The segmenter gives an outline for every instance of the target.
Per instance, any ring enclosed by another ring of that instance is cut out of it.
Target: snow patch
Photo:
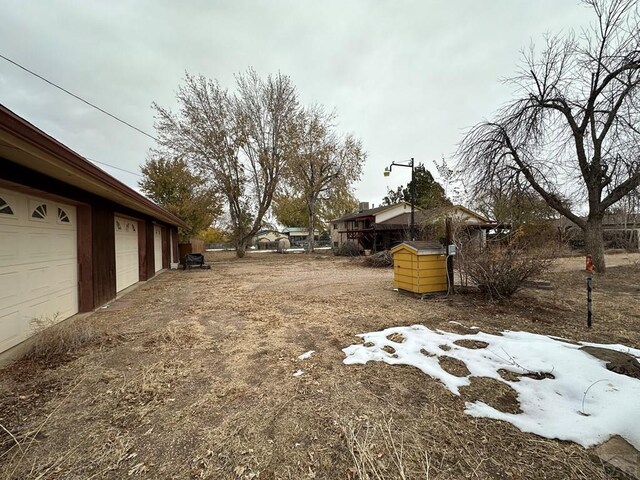
[[[300,360],[305,360],[311,357],[312,354],[316,352],[313,350],[311,350],[304,353],[297,357],[299,361]]]
[[[298,377],[302,375],[303,375],[304,371],[300,369],[298,370],[294,373],[293,374],[294,377]]]
[[[429,329],[420,324],[409,327],[398,327],[358,335],[364,342],[344,349],[344,364],[364,364],[370,361],[380,361],[393,365],[411,365],[443,383],[454,395],[460,395],[459,388],[470,384],[470,376],[488,377],[507,384],[516,391],[522,413],[514,414],[502,412],[480,401],[466,403],[465,413],[475,417],[484,417],[507,421],[523,431],[550,438],[572,441],[586,447],[598,444],[617,434],[624,438],[636,448],[640,449],[640,380],[606,370],[605,363],[580,350],[583,345],[593,346],[621,351],[640,359],[640,350],[617,344],[605,345],[590,343],[573,344],[546,336],[524,332],[504,331],[501,336],[480,332],[464,335]],[[440,365],[438,357],[444,355],[463,361],[470,372],[468,376],[457,377],[446,372]],[[503,379],[497,370],[504,370],[518,374],[547,373],[549,378],[538,379],[522,376],[516,381]],[[453,343],[459,340],[470,340],[488,343],[485,348],[469,348]],[[395,333],[406,337],[403,343],[391,342],[387,337]],[[384,347],[392,347],[396,353],[392,355],[385,351]]]

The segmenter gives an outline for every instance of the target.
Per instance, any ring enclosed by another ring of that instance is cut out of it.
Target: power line
[[[127,170],[107,163],[88,158],[86,158],[92,162],[107,166],[111,168],[137,176],[141,178],[143,178],[143,176],[138,173]]]
[[[105,114],[119,122],[158,142],[159,142],[158,138],[125,121],[94,104],[73,93],[42,76],[25,67],[1,54],[0,57],[1,58],[23,70],[56,88],[97,110]]]

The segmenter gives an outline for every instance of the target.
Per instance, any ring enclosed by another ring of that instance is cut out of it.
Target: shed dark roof
[[[418,250],[438,248],[443,248],[443,246],[440,242],[436,241],[405,241],[403,243],[412,247]]]
[[[418,252],[425,252],[429,253],[435,250],[444,251],[444,247],[440,242],[434,241],[406,241],[397,245],[391,249],[392,253],[403,246],[406,246]]]

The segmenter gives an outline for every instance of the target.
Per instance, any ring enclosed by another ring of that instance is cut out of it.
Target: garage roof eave
[[[0,103],[0,143],[6,143],[9,148],[8,153],[4,155],[10,160],[31,169],[62,181],[109,200],[153,217],[168,224],[186,228],[186,224],[172,213],[161,207],[113,177],[71,149],[36,127],[4,106]]]

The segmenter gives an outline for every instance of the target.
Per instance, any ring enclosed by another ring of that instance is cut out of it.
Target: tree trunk
[[[316,201],[317,200],[313,199],[309,201],[308,208],[308,217],[309,231],[307,239],[308,245],[307,253],[313,253],[315,244],[314,233],[315,213]]]
[[[246,252],[246,244],[244,240],[241,240],[236,243],[236,254],[237,258],[242,258],[245,256]]]
[[[585,253],[592,256],[592,259],[595,270],[599,273],[605,273],[604,243],[603,236],[602,216],[599,217],[591,218],[588,219],[584,230],[585,242]]]

